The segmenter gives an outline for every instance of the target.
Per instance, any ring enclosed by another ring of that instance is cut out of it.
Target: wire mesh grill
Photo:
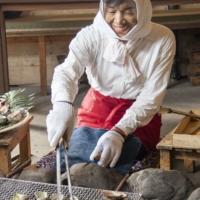
[[[0,199],[3,200],[11,200],[12,197],[17,193],[24,194],[28,195],[30,200],[36,200],[34,193],[37,191],[46,191],[50,197],[53,193],[57,193],[57,185],[55,184],[40,183],[38,182],[27,181],[12,179],[4,178],[0,178]],[[73,195],[77,196],[79,200],[102,200],[104,199],[100,189],[87,188],[77,187],[72,187],[72,189]],[[134,193],[130,193],[124,192],[127,194],[128,200],[138,200],[141,198],[141,194]],[[69,197],[69,193],[68,186],[62,185],[61,186],[61,192],[64,196],[65,197]]]

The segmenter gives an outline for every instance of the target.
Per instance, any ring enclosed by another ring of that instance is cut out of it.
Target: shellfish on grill
[[[51,197],[51,200],[60,200],[64,200],[64,195],[62,194],[61,193],[59,199],[58,198],[58,194],[57,193],[53,193]]]
[[[29,196],[25,194],[22,194],[16,193],[12,198],[11,200],[29,200]]]
[[[43,191],[36,191],[34,194],[37,200],[49,200],[49,197],[47,192]]]
[[[0,114],[0,125],[4,125],[7,121],[7,118],[4,116]]]
[[[102,190],[102,195],[103,195],[105,200],[125,200],[127,196],[125,193],[116,191],[104,190]]]

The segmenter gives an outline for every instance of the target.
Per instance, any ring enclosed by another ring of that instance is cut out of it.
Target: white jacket
[[[175,53],[175,39],[173,33],[166,27],[150,22],[151,28],[148,34],[138,40],[127,54],[130,56],[131,60],[127,60],[128,56],[125,56],[125,63],[115,62],[115,59],[112,59],[112,52],[106,59],[104,54],[108,45],[112,43],[113,37],[97,28],[97,25],[93,24],[87,27],[82,29],[72,41],[69,47],[70,51],[68,56],[63,63],[55,68],[52,84],[52,103],[63,100],[66,101],[73,102],[78,91],[78,80],[82,75],[86,68],[86,73],[88,78],[89,84],[103,95],[117,98],[130,99],[136,99],[135,103],[127,110],[123,118],[118,122],[117,126],[123,130],[127,134],[132,133],[137,127],[147,125],[159,109],[162,103],[169,80],[172,64]],[[132,72],[136,74],[131,77]],[[125,46],[125,51],[127,51]]]

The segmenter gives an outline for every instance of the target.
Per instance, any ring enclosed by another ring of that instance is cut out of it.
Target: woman
[[[161,123],[160,117],[156,114],[162,103],[170,75],[171,68],[175,51],[175,41],[173,33],[166,27],[151,22],[152,13],[151,0],[101,0],[100,5],[100,9],[94,20],[93,24],[81,30],[73,40],[69,46],[70,50],[69,54],[64,63],[56,67],[52,84],[52,98],[53,108],[47,117],[47,122],[48,138],[51,146],[56,146],[59,140],[65,132],[70,142],[68,152],[70,166],[77,163],[93,161],[97,153],[101,152],[101,157],[97,164],[103,167],[109,167],[122,174],[128,173],[134,161],[139,155],[143,155],[147,152],[155,149],[159,140]],[[73,102],[78,90],[78,80],[85,70],[91,87],[83,101],[78,112],[78,123],[72,134],[72,130],[74,126],[74,117]],[[61,164],[63,172],[65,168],[63,158]]]

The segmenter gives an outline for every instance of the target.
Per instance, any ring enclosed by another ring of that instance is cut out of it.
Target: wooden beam
[[[36,16],[21,16],[15,19],[7,19],[6,22],[46,22],[65,21],[82,21],[93,20],[95,16],[97,11],[95,11],[91,13],[86,13],[88,12],[86,11],[91,12],[90,9],[85,10],[85,13],[83,13],[79,14],[79,13],[59,15],[54,15]]]
[[[170,170],[171,168],[171,151],[169,150],[165,150],[161,149],[160,152],[160,168],[164,170]]]
[[[166,5],[174,5],[189,4],[200,3],[200,0],[151,0],[153,6]]]
[[[39,47],[40,63],[40,83],[41,91],[41,95],[47,95],[47,78],[46,61],[46,49],[45,36],[40,36],[39,39]]]
[[[171,5],[182,4],[199,3],[200,1],[198,0],[151,0],[152,4],[155,5]],[[95,3],[99,3],[99,0],[78,0],[80,1],[74,0],[58,0],[55,2],[61,3],[65,3],[65,4],[69,3],[74,2],[78,5],[81,3],[88,3],[86,4]],[[33,2],[32,0],[0,0],[0,4],[22,4],[20,3],[32,4]],[[56,1],[54,0],[34,0],[34,4],[35,3],[53,3]]]
[[[5,30],[4,15],[4,11],[3,13],[2,9],[0,5],[0,95],[4,94],[4,93],[9,91],[9,81],[8,68],[7,51],[6,39]]]
[[[185,159],[184,162],[184,168],[187,173],[193,173],[194,171],[194,166],[195,162],[192,160],[193,161]]]
[[[33,2],[35,3],[29,4],[26,3],[20,4],[15,3],[11,4],[7,3],[2,5],[2,10],[5,11],[23,11],[40,10],[66,10],[83,9],[94,9],[99,7],[99,3],[100,2],[96,3],[91,2],[91,3],[82,2],[78,4],[76,2],[64,3],[47,3],[49,4],[41,3],[37,3]]]
[[[58,36],[74,35],[83,27],[68,28],[69,27],[65,28],[54,28],[36,29],[30,29],[12,30],[8,30],[6,31],[7,35],[7,37],[19,37],[36,36],[52,36]]]
[[[64,3],[66,4],[74,2],[78,5],[81,3],[92,3],[94,2],[99,3],[99,0],[34,0],[34,3],[56,3],[54,2],[60,3]],[[19,4],[24,3],[22,4],[26,3],[29,4],[33,4],[33,1],[31,0],[8,0],[10,1],[6,0],[0,0],[0,4],[12,4],[14,3]]]
[[[7,44],[12,43],[38,43],[39,41],[39,37],[37,36],[26,36],[22,37],[18,36],[20,37],[8,37],[6,38],[7,42]],[[74,38],[76,33],[72,34],[74,35],[63,35],[59,36],[61,35],[49,36],[45,36],[45,42],[58,42],[62,41],[69,42]]]

